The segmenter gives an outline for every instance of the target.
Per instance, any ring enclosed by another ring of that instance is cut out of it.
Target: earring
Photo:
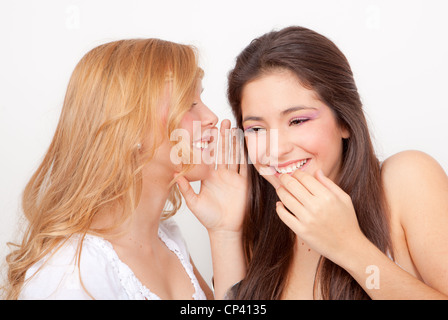
[[[138,143],[137,145],[137,149],[140,150],[141,150],[142,145],[140,144],[142,143]]]

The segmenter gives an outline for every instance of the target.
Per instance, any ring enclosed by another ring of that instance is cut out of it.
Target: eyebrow
[[[281,116],[284,116],[296,111],[303,110],[318,110],[316,109],[318,108],[306,106],[301,105],[297,106],[294,106],[281,111]],[[260,121],[264,119],[262,117],[254,116],[248,116],[244,118],[242,122],[251,121],[249,120],[256,121]]]

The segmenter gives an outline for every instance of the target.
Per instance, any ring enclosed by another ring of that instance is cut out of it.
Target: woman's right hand
[[[218,162],[217,169],[213,168],[206,179],[201,181],[201,187],[200,191],[197,195],[185,177],[181,176],[177,177],[176,181],[188,207],[209,232],[213,234],[220,233],[241,233],[248,192],[247,173],[247,162],[244,158],[244,152],[241,143],[241,139],[231,139],[230,144],[231,148],[228,148],[229,143],[222,143],[229,140],[230,126],[230,121],[226,119],[222,121],[219,135],[220,137],[217,150],[217,156]]]

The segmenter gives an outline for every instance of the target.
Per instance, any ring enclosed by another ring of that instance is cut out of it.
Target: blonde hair
[[[23,211],[28,223],[22,242],[6,258],[8,265],[6,299],[18,299],[27,270],[46,255],[56,251],[64,241],[74,234],[84,235],[91,231],[92,220],[100,209],[117,204],[123,209],[122,223],[132,213],[139,201],[141,190],[141,171],[146,162],[150,160],[161,141],[177,128],[184,114],[191,106],[198,79],[204,74],[198,66],[196,51],[193,47],[156,39],[132,39],[106,43],[91,50],[80,60],[70,79],[57,129],[46,155],[24,190],[22,201]],[[169,199],[172,209],[166,212],[166,216],[172,215],[180,208],[181,198],[176,185],[171,187]],[[170,88],[169,109],[166,122],[162,121],[160,106],[168,83]],[[152,145],[139,148],[144,138],[149,136]],[[109,230],[93,230],[98,234]],[[78,259],[83,244],[78,249]]]

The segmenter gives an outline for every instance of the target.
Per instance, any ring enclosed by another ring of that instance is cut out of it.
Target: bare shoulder
[[[446,231],[448,226],[448,177],[437,161],[425,153],[416,151],[405,151],[392,156],[383,163],[382,172],[382,180],[392,225],[392,234],[395,234],[395,242],[400,264],[407,266],[407,271],[418,275],[427,285],[448,295],[448,235]]]
[[[395,154],[386,159],[383,164],[383,168],[390,166],[395,169],[398,169],[394,165],[399,167],[405,165],[405,166],[425,165],[432,163],[433,164],[438,164],[436,160],[428,154],[421,151],[413,150],[407,150]]]
[[[396,184],[412,182],[412,181],[421,183],[430,180],[439,178],[446,179],[446,174],[438,162],[432,157],[424,152],[413,150],[406,151],[403,151],[391,156],[383,162],[382,169],[382,178],[385,183],[391,183]],[[419,181],[415,181],[416,178]]]
[[[420,151],[409,150],[398,153],[390,157],[383,162],[382,171],[381,173],[383,186],[386,194],[386,198],[390,207],[396,211],[404,212],[416,202],[426,200],[425,202],[430,200],[434,203],[447,197],[448,191],[448,179],[446,173],[438,162],[432,156]]]

